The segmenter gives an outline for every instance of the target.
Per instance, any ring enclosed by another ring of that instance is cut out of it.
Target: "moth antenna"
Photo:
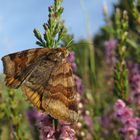
[[[86,42],[80,43],[75,43],[71,44],[73,40],[74,39],[70,40],[65,48],[68,49],[71,47],[74,47],[71,45],[77,46],[81,45],[82,46],[87,45],[85,46],[89,45],[93,45],[93,43]]]

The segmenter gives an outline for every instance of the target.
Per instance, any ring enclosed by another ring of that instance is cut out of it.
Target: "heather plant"
[[[28,121],[23,119],[25,116],[24,112],[28,106],[25,103],[21,95],[21,94],[20,90],[16,90],[8,89],[1,83],[1,94],[0,99],[1,97],[0,108],[1,112],[0,113],[0,119],[1,129],[0,133],[1,139],[19,140],[20,139],[22,140],[30,138],[30,133],[25,133],[25,130],[29,130],[29,126],[28,125],[24,125],[24,123],[28,123],[26,122]],[[24,107],[19,106],[20,103],[23,103],[24,105]]]
[[[122,15],[121,9],[116,9],[116,11],[113,17],[114,21],[110,24],[107,24],[107,27],[103,29],[105,30],[110,27],[111,32],[107,32],[108,35],[109,33],[111,37],[116,38],[114,39],[118,41],[114,49],[112,46],[113,52],[115,51],[115,53],[113,56],[115,60],[115,65],[113,62],[114,70],[114,92],[117,96],[119,98],[115,104],[114,110],[115,112],[115,118],[121,122],[121,126],[118,130],[118,135],[122,136],[118,139],[121,139],[132,140],[139,139],[138,133],[139,129],[139,115],[137,107],[138,109],[139,96],[138,92],[139,88],[139,70],[138,65],[133,62],[135,59],[132,58],[130,51],[133,46],[136,50],[136,42],[130,38],[131,30],[129,26],[130,24],[128,17],[129,14],[130,14],[134,15],[135,12],[138,11],[136,4],[135,7],[133,1],[132,1],[128,4],[131,5],[131,9],[134,12],[128,14],[125,10]],[[110,62],[112,59],[112,50],[109,52],[110,56]],[[108,50],[108,46],[106,45],[105,44],[106,50]],[[114,121],[108,119],[109,123]],[[106,20],[110,23],[110,19]],[[107,57],[109,56],[106,52]],[[128,86],[128,82],[129,84],[129,89]]]

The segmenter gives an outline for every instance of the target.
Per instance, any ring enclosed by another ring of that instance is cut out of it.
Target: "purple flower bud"
[[[87,115],[83,116],[85,124],[89,127],[88,128],[92,129],[91,128],[93,127],[93,123],[92,119],[90,115],[86,114]]]
[[[129,101],[137,105],[140,105],[140,72],[137,64],[135,64],[131,61],[127,61],[127,65],[129,74],[128,77],[129,75],[128,79],[129,77],[129,82],[131,93],[130,98],[129,96]]]
[[[133,93],[133,91],[129,97],[129,102],[134,103],[136,105],[140,105],[140,93]]]
[[[124,128],[120,128],[119,132],[124,138],[126,135],[126,129]]]
[[[111,39],[109,40],[104,43],[105,47],[106,61],[108,65],[113,66],[114,66],[114,65],[116,61],[115,53],[115,49],[117,44],[117,41],[115,39]]]
[[[27,117],[30,123],[31,127],[35,125],[42,114],[40,113],[35,109],[29,109],[27,112]]]
[[[74,52],[70,52],[67,57],[67,60],[71,63],[73,63],[75,60],[75,56]]]
[[[52,126],[52,118],[46,114],[42,114],[40,117],[39,119],[38,117],[38,121],[40,125],[40,127],[43,127],[47,125],[48,126]]]
[[[81,80],[78,76],[74,75],[74,77],[76,84],[77,92],[81,95],[83,95],[84,91],[84,87]]]
[[[36,122],[38,118],[38,112],[34,109],[29,109],[27,112],[27,116],[30,123],[32,124]]]
[[[75,62],[75,56],[74,52],[70,52],[67,57],[68,62],[72,63],[71,64],[71,65],[73,72],[76,72],[77,70],[77,66]]]
[[[71,65],[73,72],[76,72],[77,71],[77,67],[76,63],[71,63]]]

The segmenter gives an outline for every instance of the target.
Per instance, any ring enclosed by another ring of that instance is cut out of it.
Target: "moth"
[[[65,48],[33,48],[35,49],[31,49],[15,53],[9,54],[3,57],[2,59],[4,70],[4,72],[6,76],[5,81],[7,86],[11,88],[17,88],[21,87],[21,88],[23,92],[27,97],[30,102],[38,109],[46,112],[53,117],[59,120],[61,120],[69,122],[73,122],[77,121],[78,117],[77,109],[76,92],[76,87],[71,66],[71,65],[67,60],[67,49]]]

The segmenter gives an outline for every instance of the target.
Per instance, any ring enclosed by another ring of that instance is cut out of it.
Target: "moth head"
[[[51,49],[53,50],[49,52],[48,57],[50,60],[57,61],[61,61],[65,58],[67,57],[67,52],[66,48],[58,48],[54,49]]]

